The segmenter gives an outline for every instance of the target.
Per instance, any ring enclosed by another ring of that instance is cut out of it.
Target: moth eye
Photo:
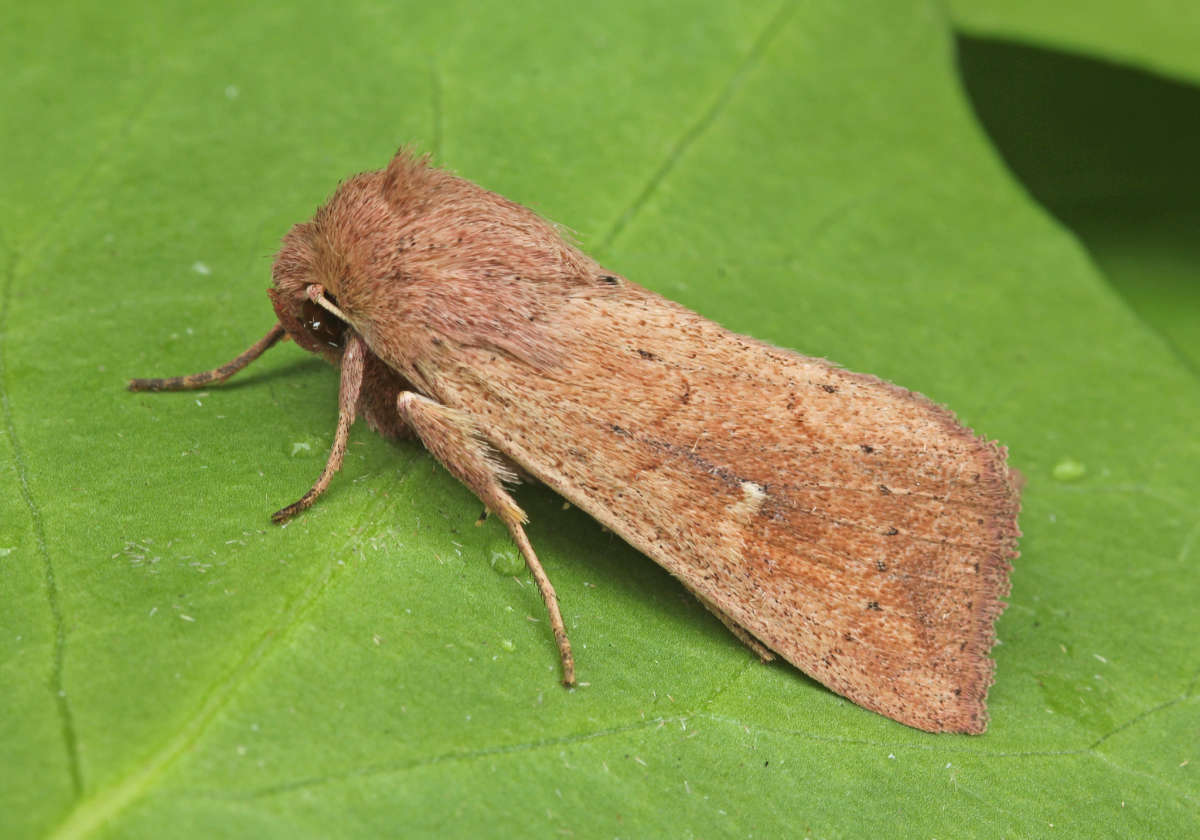
[[[307,331],[322,344],[330,347],[339,348],[344,344],[346,325],[343,321],[310,300],[306,299],[302,302],[301,319],[302,324]],[[327,299],[336,306],[336,299],[329,295],[325,295]]]

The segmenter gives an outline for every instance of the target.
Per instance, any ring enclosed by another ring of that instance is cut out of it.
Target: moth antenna
[[[276,323],[263,338],[228,363],[213,369],[188,375],[165,378],[136,378],[129,381],[127,387],[129,391],[193,390],[212,384],[219,384],[247,366],[287,335],[282,323]]]
[[[348,442],[349,430],[355,419],[356,407],[362,382],[365,362],[364,341],[351,331],[348,336],[342,359],[339,393],[339,411],[335,436],[327,462],[321,475],[309,491],[297,501],[275,512],[271,517],[273,522],[281,524],[312,505],[328,486],[333,476],[341,467]]]
[[[326,310],[345,323],[350,323],[344,312],[332,302],[325,297],[323,285],[317,284],[310,284],[306,289],[306,293],[309,299]]]

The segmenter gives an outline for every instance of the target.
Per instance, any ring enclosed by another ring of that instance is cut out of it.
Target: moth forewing
[[[993,674],[989,652],[1016,538],[1017,499],[1001,449],[963,428],[948,411],[907,390],[735,334],[627,281],[585,294],[568,296],[540,328],[559,342],[562,360],[549,375],[521,360],[466,346],[447,346],[434,381],[446,400],[479,417],[493,444],[529,472],[651,557],[763,645],[851,700],[920,729],[977,732],[986,726],[985,696]]]
[[[554,592],[522,530],[523,513],[500,484],[507,475],[498,452],[660,563],[765,659],[772,651],[845,697],[906,724],[931,731],[982,732],[987,722],[985,702],[994,667],[988,656],[1016,550],[1018,497],[1002,448],[976,436],[945,409],[908,390],[733,333],[599,266],[531,211],[401,151],[385,170],[361,174],[344,183],[311,221],[291,229],[273,267],[272,303],[283,329],[302,346],[362,378],[356,405],[342,405],[339,423],[359,414],[384,435],[414,434],[504,520],[524,554],[549,608],[567,683],[573,679],[572,658]],[[349,365],[330,336],[364,348],[364,360]],[[322,477],[300,504],[314,500],[340,461],[336,445]]]

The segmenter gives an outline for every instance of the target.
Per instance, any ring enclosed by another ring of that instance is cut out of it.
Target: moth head
[[[335,361],[341,356],[349,326],[338,309],[338,295],[346,268],[317,233],[311,222],[294,226],[285,237],[273,264],[272,273],[274,286],[268,292],[279,320],[292,338],[303,348]],[[324,293],[319,296],[313,294],[318,287]]]

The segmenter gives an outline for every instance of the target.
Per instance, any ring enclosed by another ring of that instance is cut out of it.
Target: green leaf
[[[1150,5],[1122,0],[1058,0],[1050,4],[1037,0],[947,0],[946,4],[956,26],[974,35],[1026,42],[1070,52],[1078,52],[1200,83],[1200,52],[1196,49],[1200,35],[1200,8],[1190,0],[1155,0]]]
[[[1184,836],[1197,817],[1200,516],[1199,384],[1193,369],[1110,286],[1073,233],[1046,214],[990,148],[956,75],[953,31],[936,6],[877,4],[610,4],[585,12],[518,1],[487,13],[466,4],[394,6],[364,2],[247,8],[220,2],[132,8],[110,3],[14,9],[0,35],[7,134],[0,195],[0,687],[10,712],[0,718],[0,834],[17,837],[304,836],[1046,836]],[[277,239],[352,172],[382,166],[401,141],[432,151],[449,167],[566,225],[608,266],[741,332],[892,379],[949,405],[977,430],[1006,443],[1027,481],[1011,605],[1000,621],[991,728],[983,737],[925,735],[853,706],[785,665],[763,666],[659,568],[541,487],[522,488],[532,538],[560,595],[585,687],[565,691],[536,588],[491,559],[499,525],[473,526],[481,506],[414,442],[387,443],[356,426],[346,465],[320,503],[285,529],[269,525],[269,513],[302,493],[319,473],[336,417],[336,373],[287,343],[226,386],[192,394],[127,394],[126,377],[187,372],[228,360],[273,322],[264,292]]]
[[[1107,278],[1133,308],[1194,371],[1200,371],[1200,247],[1200,169],[1195,164],[1195,151],[1200,145],[1200,87],[1081,56],[1000,41],[966,38],[960,40],[960,60],[966,85],[981,120],[1014,173],[1027,185],[1034,197],[1080,237]]]

